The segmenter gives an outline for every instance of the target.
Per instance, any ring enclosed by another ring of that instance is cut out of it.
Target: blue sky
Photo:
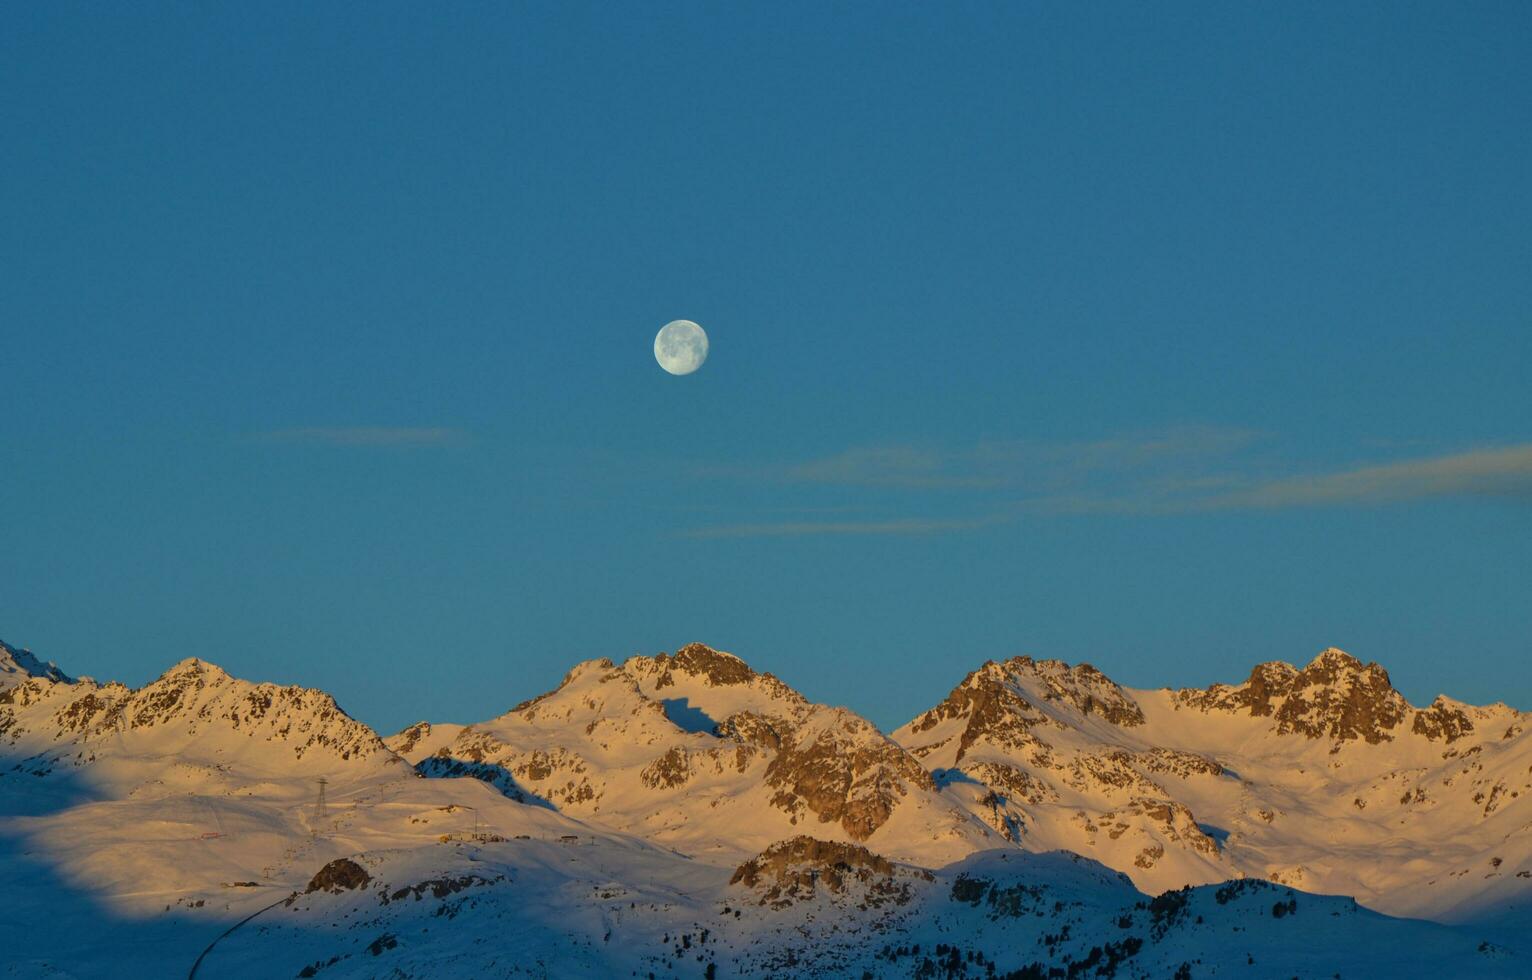
[[[139,683],[193,654],[248,677],[324,687],[385,732],[417,719],[480,720],[553,685],[573,661],[710,643],[890,727],[921,711],[982,660],[1021,653],[1094,663],[1123,683],[1148,686],[1238,680],[1260,659],[1303,661],[1328,644],[1386,664],[1405,694],[1532,704],[1532,79],[1528,4],[814,5],[310,5],[17,5],[0,13],[0,462],[0,636],[81,673]],[[654,331],[681,316],[708,328],[713,353],[698,374],[672,378],[653,363]]]

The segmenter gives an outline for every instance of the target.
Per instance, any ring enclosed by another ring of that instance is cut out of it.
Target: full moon
[[[657,334],[654,344],[655,359],[663,369],[673,375],[686,375],[697,371],[704,363],[708,355],[709,344],[707,335],[700,325],[692,321],[681,319],[666,324]]]

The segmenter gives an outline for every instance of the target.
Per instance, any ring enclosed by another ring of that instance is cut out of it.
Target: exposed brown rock
[[[456,877],[443,877],[431,879],[412,885],[400,887],[381,896],[383,905],[413,897],[417,902],[426,894],[439,899],[444,898],[469,888],[487,886],[505,880],[505,874],[497,875],[492,878],[485,877],[475,874],[466,874]]]
[[[333,893],[365,887],[371,880],[371,876],[356,862],[348,858],[337,858],[324,866],[312,879],[305,890],[305,894],[321,890]]]
[[[1134,825],[1144,826],[1140,817],[1150,822],[1147,826],[1156,835],[1167,841],[1179,844],[1202,853],[1212,855],[1218,852],[1218,844],[1202,830],[1190,809],[1171,799],[1134,799],[1125,806],[1099,817],[1100,826],[1108,828],[1108,835],[1115,839]]]
[[[1194,753],[1162,747],[1156,747],[1148,751],[1136,753],[1133,757],[1134,763],[1152,772],[1169,774],[1184,777],[1194,774],[1217,776],[1224,774],[1224,768],[1217,761]]]
[[[748,683],[756,674],[742,659],[723,653],[699,643],[692,643],[681,648],[671,657],[662,654],[654,659],[663,664],[668,659],[672,668],[705,678],[714,686],[724,686]]]
[[[833,895],[842,895],[859,900],[860,907],[865,909],[889,903],[903,905],[911,900],[911,882],[916,880],[933,881],[929,873],[900,867],[859,845],[819,840],[808,836],[799,836],[772,845],[756,857],[739,866],[730,879],[730,884],[761,891],[761,904],[783,909],[795,901],[812,898],[820,887]]]
[[[675,746],[642,770],[639,776],[643,784],[653,789],[661,788],[668,789],[684,785],[691,778],[691,767],[688,753],[683,747]]]
[[[1268,662],[1255,666],[1244,684],[1236,687],[1220,684],[1214,685],[1203,691],[1180,691],[1182,698],[1204,708],[1217,708],[1236,711],[1242,710],[1255,717],[1271,716],[1275,711],[1276,705],[1291,689],[1299,671],[1291,665],[1283,662]]]
[[[866,722],[846,712],[839,726],[821,728],[809,738],[795,732],[788,734],[764,773],[768,784],[779,789],[772,803],[795,815],[803,808],[817,816],[821,822],[837,822],[855,839],[864,840],[886,821],[909,785],[933,791],[936,787],[930,773],[914,758]]]
[[[1310,738],[1328,737],[1338,742],[1360,740],[1374,744],[1390,739],[1412,709],[1406,700],[1393,688],[1386,670],[1376,663],[1364,664],[1339,649],[1330,648],[1322,652],[1302,670],[1277,661],[1256,666],[1243,686],[1214,685],[1204,690],[1182,690],[1175,695],[1180,703],[1206,710],[1220,709],[1246,713],[1255,717],[1273,717],[1279,734],[1297,733]]]
[[[990,661],[968,675],[940,704],[918,717],[911,725],[913,732],[925,732],[946,720],[961,719],[966,721],[961,732],[954,762],[960,762],[970,747],[981,739],[1002,747],[1018,748],[1031,741],[1030,728],[1045,722],[1045,718],[1007,683],[1005,667]]]
[[[84,681],[66,688],[71,697],[54,712],[53,720],[59,732],[79,735],[83,741],[118,737],[124,732],[177,725],[193,734],[210,727],[224,727],[288,744],[296,758],[322,747],[347,760],[389,752],[372,729],[348,716],[328,693],[308,688],[251,683],[235,679],[216,666],[193,658],[180,662],[156,680],[136,690],[118,684],[96,685]],[[5,692],[18,700],[31,684],[44,683],[35,680]],[[198,697],[205,690],[218,697]]]
[[[682,647],[673,654],[661,653],[652,657],[636,656],[624,662],[621,669],[637,680],[652,678],[655,691],[675,686],[676,675],[700,678],[710,687],[719,687],[755,684],[775,697],[794,705],[806,706],[808,702],[796,691],[768,672],[757,672],[741,659],[731,654],[717,650],[700,643],[693,643]]]
[[[1065,782],[1073,788],[1085,792],[1096,790],[1118,790],[1135,794],[1159,796],[1164,793],[1163,788],[1135,769],[1135,756],[1124,749],[1079,754],[1061,769]]]
[[[1141,850],[1134,862],[1137,867],[1144,869],[1152,869],[1163,856],[1165,852],[1163,846],[1158,843]]]
[[[1298,732],[1311,738],[1328,737],[1338,740],[1362,739],[1370,743],[1392,739],[1391,731],[1403,721],[1410,705],[1393,688],[1386,670],[1376,663],[1362,664],[1351,656],[1333,648],[1323,652],[1294,678],[1289,694],[1275,714],[1278,733]]]
[[[757,673],[736,657],[693,643],[672,654],[631,658],[618,667],[608,660],[588,661],[570,671],[555,691],[524,703],[510,713],[544,728],[575,721],[583,725],[585,738],[601,746],[610,738],[654,744],[657,754],[636,773],[643,785],[654,790],[675,790],[708,773],[743,772],[764,757],[761,780],[775,791],[771,802],[797,820],[810,818],[836,823],[855,839],[865,839],[885,823],[912,786],[934,791],[932,776],[919,762],[863,719],[847,710],[814,705],[768,674]],[[522,751],[487,732],[468,727],[434,757],[416,764],[417,770],[429,775],[471,775],[508,788],[519,784],[553,805],[594,804],[605,792],[601,774],[569,747]],[[675,731],[656,692],[700,678],[709,686],[753,685],[762,693],[765,712],[741,711],[715,725],[713,733],[722,743],[698,734],[682,745],[671,741]],[[586,743],[576,735],[572,746]]]
[[[962,768],[965,774],[1002,794],[1006,800],[1034,804],[1057,802],[1059,798],[1057,791],[1047,781],[1022,769],[1001,763],[986,762]]]
[[[790,737],[794,726],[786,720],[769,718],[752,712],[738,712],[723,721],[718,727],[718,734],[722,737],[775,751],[781,747],[785,737]]]
[[[397,741],[395,751],[402,755],[408,755],[421,740],[429,735],[432,728],[429,722],[421,721],[399,732],[395,737]]]
[[[1428,708],[1416,712],[1412,728],[1412,732],[1432,740],[1440,738],[1448,744],[1473,732],[1474,726],[1465,712],[1454,706],[1443,696],[1439,695]]]
[[[1059,661],[1043,661],[1034,663],[1023,656],[1009,662],[1019,668],[1031,666],[1035,674],[1047,684],[1050,698],[1064,701],[1086,715],[1096,715],[1120,727],[1132,727],[1143,724],[1145,719],[1137,703],[1118,685],[1087,662],[1071,668]]]
[[[990,661],[968,675],[941,703],[912,721],[910,729],[917,733],[930,730],[943,722],[959,718],[965,721],[953,761],[960,762],[973,745],[981,741],[1000,747],[1014,749],[1041,742],[1032,729],[1052,723],[1028,698],[1028,689],[1041,686],[1041,700],[1063,702],[1086,716],[1094,715],[1125,728],[1144,723],[1142,710],[1125,691],[1088,663],[1073,667],[1056,660],[1035,661],[1027,657],[1018,657],[999,663]]]

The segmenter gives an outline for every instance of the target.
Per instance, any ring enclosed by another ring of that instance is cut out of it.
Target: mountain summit
[[[62,683],[72,683],[72,679],[66,675],[52,662],[41,662],[29,650],[13,647],[0,640],[0,688],[13,685],[34,677]]]
[[[1220,685],[1178,692],[1182,703],[1206,710],[1223,710],[1273,719],[1277,734],[1299,734],[1313,739],[1360,740],[1373,744],[1392,740],[1400,730],[1450,741],[1472,730],[1472,722],[1467,713],[1441,697],[1428,710],[1414,708],[1392,685],[1388,672],[1377,663],[1365,663],[1337,648],[1326,648],[1301,669],[1281,661],[1258,664],[1244,683],[1237,686]]]
[[[890,853],[911,860],[966,853],[990,831],[940,795],[928,769],[866,720],[848,709],[815,704],[769,673],[756,672],[738,657],[694,642],[671,654],[631,657],[620,665],[605,659],[577,664],[555,689],[524,702],[499,717],[467,726],[416,724],[388,741],[425,776],[471,775],[492,782],[514,798],[537,801],[675,846],[749,856],[809,825],[816,833],[853,841],[891,838]],[[910,834],[909,826],[932,827],[935,833]]]

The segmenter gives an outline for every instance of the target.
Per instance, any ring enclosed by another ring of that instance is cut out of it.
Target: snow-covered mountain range
[[[1359,976],[1380,975],[1523,976],[1532,970],[1518,939],[1532,920],[1532,751],[1524,714],[1502,705],[1408,704],[1382,669],[1330,648],[1302,667],[1261,663],[1243,683],[1200,689],[1126,690],[1091,667],[1022,657],[979,665],[930,709],[888,735],[849,709],[818,704],[734,656],[694,643],[671,654],[579,663],[556,688],[479,724],[420,722],[384,740],[320,691],[240,681],[204,660],[185,659],[140,689],[71,676],[24,651],[0,644],[0,927],[0,976],[370,977],[589,976]]]

